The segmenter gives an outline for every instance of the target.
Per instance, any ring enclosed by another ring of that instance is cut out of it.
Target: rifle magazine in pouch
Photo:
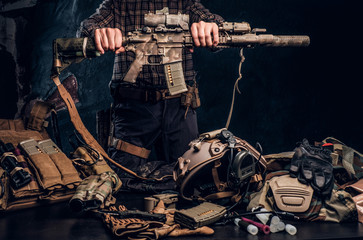
[[[35,140],[31,139],[21,142],[20,141],[20,145],[24,151],[28,156],[30,160],[29,163],[34,171],[39,184],[43,189],[53,190],[62,186],[62,177],[57,167],[52,160],[42,149]]]
[[[34,175],[29,168],[28,164],[25,159],[23,155],[18,155],[17,158],[17,160],[24,170],[29,173],[31,177],[31,181],[26,185],[18,189],[15,189],[11,188],[12,195],[16,198],[28,197],[33,196],[37,196],[41,194],[41,191],[39,185],[34,177]]]
[[[53,161],[61,175],[62,183],[63,185],[68,187],[68,188],[72,189],[82,181],[80,177],[79,176],[77,171],[73,165],[71,160],[63,153],[51,139],[46,139],[48,140],[41,141],[38,143],[40,146],[44,151],[50,158]]]

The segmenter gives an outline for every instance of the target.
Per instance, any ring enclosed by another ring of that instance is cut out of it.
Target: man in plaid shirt
[[[167,89],[163,66],[143,66],[135,84],[122,81],[135,57],[134,52],[126,52],[122,44],[122,39],[127,33],[141,28],[144,24],[144,14],[168,7],[170,15],[179,13],[188,14],[190,18],[190,29],[195,47],[212,47],[218,44],[218,24],[223,22],[223,18],[210,12],[197,0],[104,0],[95,13],[87,19],[82,22],[78,35],[94,38],[98,50],[103,54],[107,51],[115,51],[115,57],[113,75],[110,85],[111,91],[115,101],[113,118],[114,132],[115,139],[120,140],[112,142],[109,150],[110,156],[121,164],[144,177],[158,178],[166,174],[171,174],[172,168],[176,161],[188,148],[188,143],[198,137],[198,130],[195,110],[189,108],[185,118],[185,107],[181,106],[181,98],[155,99],[146,99],[145,95],[150,96]],[[183,66],[185,81],[190,86],[194,84],[196,74],[193,68],[192,49],[183,49]],[[155,155],[158,161],[149,161],[146,156],[137,156],[131,152],[121,147],[121,141],[147,151],[155,148]],[[115,169],[123,181],[123,186],[131,189],[135,187],[134,181],[122,172]],[[164,185],[154,191],[172,187]]]

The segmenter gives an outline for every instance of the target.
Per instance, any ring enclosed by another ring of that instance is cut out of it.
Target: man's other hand
[[[107,50],[114,51],[116,55],[117,54],[125,51],[125,49],[122,45],[122,34],[120,30],[121,29],[113,28],[101,28],[95,30],[95,36],[94,36],[96,48],[102,54],[104,54]]]
[[[195,47],[216,47],[219,42],[219,31],[218,27],[216,23],[209,23],[202,21],[201,21],[197,23],[193,23],[191,27],[191,32]]]

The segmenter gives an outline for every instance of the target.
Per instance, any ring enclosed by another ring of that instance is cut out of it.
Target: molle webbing
[[[50,105],[44,102],[38,101],[37,101],[33,107],[30,113],[29,119],[28,121],[27,128],[33,130],[40,131],[44,128],[42,127],[47,127],[48,123],[45,119],[47,115],[50,111],[51,110]]]
[[[52,190],[55,188],[60,188],[62,185],[62,177],[55,164],[54,163],[47,154],[43,153],[33,155],[29,156],[30,162],[30,164],[35,171],[36,176],[38,180],[38,182],[43,189],[48,189]]]
[[[76,185],[82,181],[78,174],[77,170],[76,170],[71,161],[63,152],[59,152],[57,153],[49,154],[48,156],[50,157],[56,166],[61,175],[62,183],[62,185],[72,188],[74,187],[74,183]]]

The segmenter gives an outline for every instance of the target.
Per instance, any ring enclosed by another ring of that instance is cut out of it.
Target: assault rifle
[[[145,14],[145,26],[141,29],[130,32],[123,38],[123,45],[127,51],[131,51],[135,53],[135,59],[124,77],[123,81],[135,83],[138,76],[142,69],[143,65],[164,65],[166,81],[171,95],[187,91],[184,80],[182,65],[182,52],[184,47],[193,47],[193,42],[191,34],[189,30],[189,16],[185,14],[168,14],[168,7],[154,13]],[[310,45],[310,40],[308,36],[300,36],[264,34],[267,29],[251,29],[249,23],[245,22],[224,22],[219,27],[219,44],[215,48],[251,48],[256,46],[277,47],[303,47]],[[81,61],[85,58],[92,58],[101,55],[97,51],[94,43],[92,39],[84,38],[65,38],[54,40],[53,46],[54,56],[54,61],[52,75],[57,77],[62,70],[72,63]]]
[[[182,58],[183,48],[193,46],[193,42],[191,34],[189,30],[189,16],[185,14],[168,14],[168,7],[154,13],[145,14],[144,23],[144,27],[128,33],[123,38],[123,45],[127,51],[131,51],[135,53],[135,60],[131,65],[123,80],[127,82],[134,83],[139,74],[142,70],[143,65],[164,65],[166,80],[169,90],[169,94],[172,95],[187,91],[182,68]],[[83,124],[73,100],[68,92],[64,87],[59,78],[60,73],[71,64],[79,62],[86,58],[93,58],[101,55],[96,49],[93,39],[83,38],[60,38],[53,41],[53,64],[51,78],[57,86],[58,90],[68,109],[73,125],[80,134],[86,143],[96,150],[105,158],[129,174],[143,180],[147,179],[124,167],[120,164],[111,159]],[[310,45],[310,40],[308,36],[276,36],[268,34],[261,34],[265,30],[257,29],[252,29],[248,23],[244,22],[239,23],[231,22],[224,22],[219,27],[219,44],[216,48],[222,48],[233,47],[242,49],[257,46],[268,46],[272,47],[295,46],[295,47],[306,46]],[[159,181],[163,178],[153,180]]]

